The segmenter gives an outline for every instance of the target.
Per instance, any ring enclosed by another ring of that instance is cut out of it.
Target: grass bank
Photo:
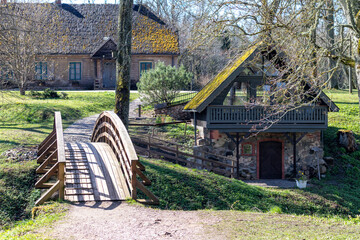
[[[33,186],[35,181],[35,169],[37,165],[33,159],[23,158],[23,153],[32,150],[38,144],[49,134],[52,129],[54,111],[61,111],[63,120],[64,128],[76,120],[85,117],[107,110],[113,109],[114,105],[114,92],[68,92],[68,99],[38,99],[28,96],[20,96],[18,92],[2,91],[0,93],[0,202],[0,227],[8,224],[14,221],[29,217],[34,200],[39,197],[39,191],[33,190]],[[2,155],[5,151],[16,148],[14,159],[7,158]],[[139,96],[136,94],[131,94],[132,100]]]

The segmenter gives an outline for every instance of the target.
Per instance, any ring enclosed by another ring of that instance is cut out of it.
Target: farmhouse
[[[53,4],[45,4],[51,12],[48,22],[48,31],[53,34],[44,45],[44,49],[39,53],[34,68],[35,76],[32,85],[39,85],[51,87],[97,89],[114,89],[116,81],[116,68],[115,57],[117,45],[118,5],[110,4],[63,4],[58,0]],[[158,60],[168,65],[176,66],[179,53],[178,35],[176,31],[167,26],[164,21],[154,14],[146,7],[142,5],[134,5],[133,10],[131,75],[132,88],[136,87],[136,82],[140,79],[141,72],[153,68]],[[42,3],[37,5],[41,7]]]
[[[327,128],[327,117],[328,111],[339,111],[338,107],[322,92],[318,92],[320,98],[315,98],[315,93],[309,101],[286,111],[279,111],[271,116],[267,112],[271,101],[266,96],[266,89],[270,87],[269,79],[279,73],[270,63],[271,56],[264,54],[261,42],[249,49],[227,66],[210,82],[184,107],[184,111],[191,112],[194,124],[200,129],[201,140],[198,149],[206,152],[229,157],[236,159],[236,174],[239,178],[254,179],[282,179],[292,177],[300,170],[308,173],[315,172],[321,168],[323,153],[322,131]],[[245,93],[239,96],[235,102],[229,103],[229,94],[235,82]]]

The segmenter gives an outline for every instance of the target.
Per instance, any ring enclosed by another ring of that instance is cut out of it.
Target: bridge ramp
[[[124,200],[131,197],[122,171],[119,163],[113,151],[109,145],[105,143],[98,142],[96,143],[92,142],[90,143],[67,143],[65,150],[66,157],[65,180],[65,199],[71,201],[105,201]]]

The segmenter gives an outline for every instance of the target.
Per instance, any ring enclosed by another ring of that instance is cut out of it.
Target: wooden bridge
[[[145,185],[150,185],[151,181],[142,172],[146,169],[139,161],[132,143],[127,131],[122,122],[117,115],[111,112],[103,112],[97,120],[93,131],[90,143],[64,143],[61,113],[56,111],[53,130],[48,136],[38,147],[38,156],[37,161],[40,165],[36,171],[39,174],[43,174],[35,184],[35,188],[46,189],[35,205],[41,204],[53,196],[58,192],[59,199],[73,201],[94,201],[117,200],[124,200],[130,197],[140,202],[152,204],[158,204],[158,198],[145,187]],[[149,199],[137,199],[137,190],[141,190]]]

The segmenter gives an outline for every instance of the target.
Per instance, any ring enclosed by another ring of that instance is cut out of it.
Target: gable
[[[204,86],[184,108],[184,110],[195,110],[196,112],[200,112],[204,110],[207,105],[211,103],[211,101],[215,99],[221,92],[223,90],[231,84],[239,74],[243,65],[247,59],[251,58],[254,54],[259,46],[260,46],[262,42],[259,42],[246,51],[241,55],[234,61],[230,62],[220,73],[216,75],[214,79]]]
[[[256,67],[252,68],[247,65],[248,62],[253,59],[254,55],[259,52],[262,42],[259,42],[253,46],[243,53],[242,55],[231,62],[212,80],[206,85],[198,93],[184,108],[185,111],[201,112],[210,104],[215,102],[218,104],[223,101],[227,93],[230,89],[233,83],[241,78],[249,83],[254,84],[253,87],[256,87],[258,81],[260,76],[258,72],[256,72]],[[323,104],[328,106],[329,110],[335,112],[339,111],[339,109],[333,101],[323,92],[319,89],[318,91],[319,97]],[[265,69],[263,68],[265,76],[273,76],[277,74],[277,70],[273,67],[264,65]],[[310,87],[309,83],[306,84]],[[266,64],[266,61],[263,63]],[[254,63],[256,64],[256,60]]]

